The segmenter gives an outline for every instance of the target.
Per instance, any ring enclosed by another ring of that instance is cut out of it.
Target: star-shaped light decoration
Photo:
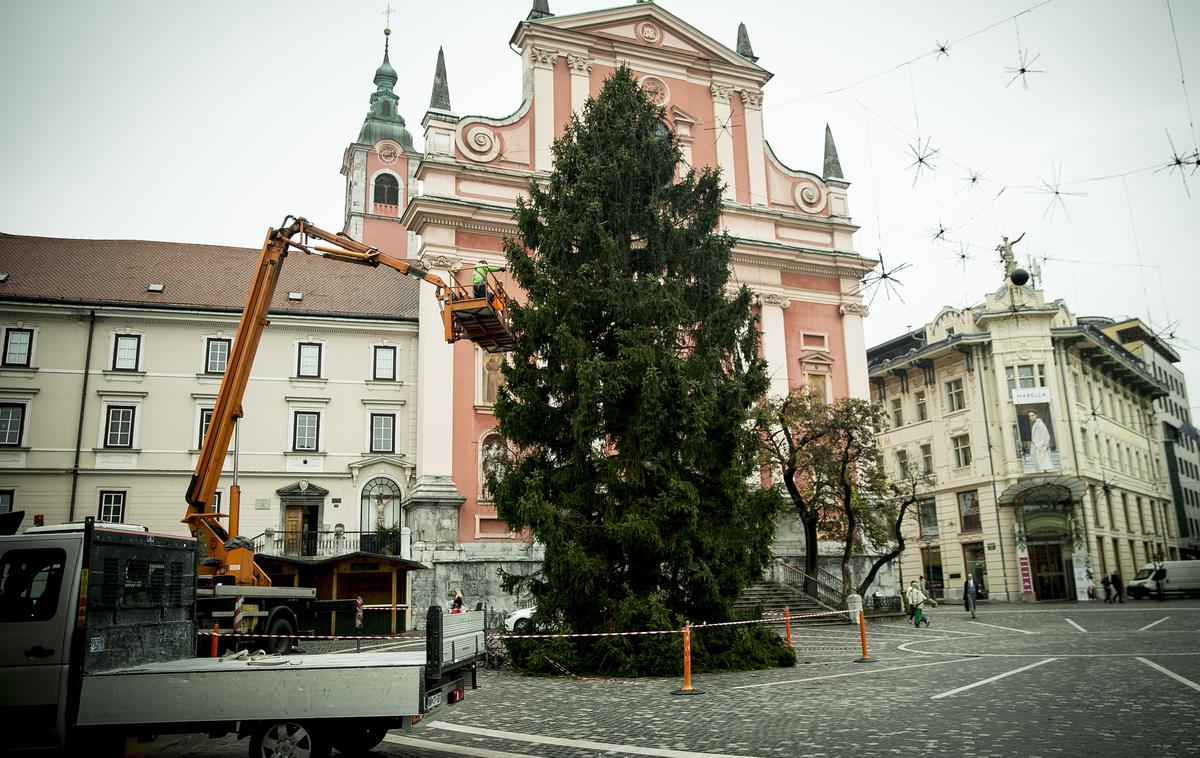
[[[933,242],[942,241],[947,241],[945,236],[948,230],[945,227],[943,223],[939,221],[939,224],[929,232]]]
[[[1039,181],[1043,182],[1041,188],[1035,188],[1035,191],[1052,196],[1046,210],[1043,214],[1044,219],[1049,213],[1049,219],[1052,223],[1056,207],[1061,207],[1069,222],[1070,219],[1064,197],[1085,197],[1087,193],[1077,192],[1069,192],[1061,190],[1061,164],[1054,165],[1053,182],[1048,181],[1039,176]]]
[[[954,261],[961,265],[965,271],[967,262],[973,259],[973,256],[971,255],[965,242],[959,240],[959,250],[953,254],[952,259]]]
[[[878,270],[870,272],[860,280],[860,284],[851,294],[863,294],[869,289],[871,293],[867,302],[868,307],[873,303],[880,290],[884,291],[886,298],[890,300],[893,294],[902,303],[906,302],[898,293],[902,283],[895,275],[908,268],[912,265],[906,262],[890,269],[886,265],[881,251],[877,250],[879,262]]]
[[[917,183],[923,170],[932,171],[936,170],[937,166],[934,160],[939,150],[930,147],[931,138],[926,137],[923,141],[918,137],[917,142],[907,145],[910,154],[914,159],[907,168],[911,170],[915,168],[913,186]]]
[[[1157,169],[1156,173],[1165,170],[1170,172],[1179,171],[1186,195],[1190,198],[1190,190],[1187,184],[1185,170],[1191,165],[1193,175],[1200,163],[1200,151],[1194,150],[1190,153],[1180,154],[1176,148],[1168,130],[1164,129],[1171,149],[1171,161]]]
[[[979,188],[983,179],[985,172],[972,169],[968,167],[966,167],[967,174],[963,181],[964,181],[963,187],[959,191],[960,193],[965,190],[973,190]]]
[[[1028,54],[1028,50],[1019,50],[1019,64],[1015,67],[1006,67],[1005,72],[1014,74],[1006,86],[1009,86],[1020,77],[1024,89],[1028,90],[1027,75],[1046,72],[1043,70],[1031,68],[1042,53],[1039,53],[1030,58]]]
[[[939,40],[936,44],[935,53],[935,59],[944,56],[949,58],[949,51],[950,45],[949,41],[943,42]]]

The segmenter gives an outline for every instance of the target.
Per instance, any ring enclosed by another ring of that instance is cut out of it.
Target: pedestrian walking
[[[1124,603],[1124,598],[1123,585],[1119,573],[1115,570],[1111,575],[1111,582],[1116,599],[1115,602]]]
[[[973,578],[972,574],[968,572],[964,588],[964,605],[965,611],[970,613],[972,618],[976,618],[976,604],[978,593],[980,588]]]
[[[919,628],[924,623],[927,628],[930,624],[930,620],[923,614],[922,609],[923,604],[927,603],[936,606],[934,601],[926,596],[918,586],[916,580],[913,580],[907,594],[908,599],[913,611],[913,626]]]
[[[907,607],[907,623],[911,625],[913,622],[915,607],[911,598],[911,590],[916,587],[918,587],[918,580],[912,580],[910,583],[910,587],[906,589],[903,596]]]
[[[1166,567],[1160,564],[1156,569],[1152,576],[1155,583],[1157,596],[1159,601],[1165,600],[1165,583],[1167,576],[1167,572]]]
[[[1102,578],[1101,582],[1104,594],[1104,601],[1106,604],[1114,602],[1112,583],[1109,576],[1106,575]]]

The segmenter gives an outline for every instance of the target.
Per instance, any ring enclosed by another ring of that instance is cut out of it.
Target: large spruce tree
[[[507,243],[508,266],[528,299],[511,307],[515,346],[494,411],[513,454],[495,485],[497,512],[515,530],[528,529],[546,549],[542,569],[528,579],[542,622],[576,632],[677,629],[685,619],[714,622],[731,619],[731,603],[767,564],[777,502],[775,494],[746,484],[757,469],[750,408],[768,388],[748,289],[727,290],[733,239],[717,230],[721,212],[721,180],[716,169],[687,169],[660,107],[650,102],[628,70],[621,67],[554,144],[554,170],[544,189],[531,182],[529,199],[515,211],[520,238]],[[561,643],[525,657],[531,668],[549,659],[571,670],[626,674],[671,672],[679,667],[678,636]],[[788,657],[759,628],[727,627],[696,636],[697,664],[714,668],[769,664]]]

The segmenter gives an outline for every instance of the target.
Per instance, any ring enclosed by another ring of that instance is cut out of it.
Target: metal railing
[[[400,557],[408,557],[408,535],[381,535],[374,532],[320,531],[286,532],[267,531],[253,538],[255,552],[266,555],[276,555],[290,557],[333,557],[359,552],[363,552]]]
[[[846,597],[841,580],[830,573],[819,568],[815,577],[808,574],[795,566],[781,562],[777,564],[780,570],[780,578],[783,583],[799,590],[829,608],[842,610],[846,609]]]

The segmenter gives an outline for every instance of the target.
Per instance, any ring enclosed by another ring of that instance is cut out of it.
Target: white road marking
[[[961,692],[991,683],[1018,673],[1038,667],[1050,662],[1057,660],[1057,658],[1048,658],[1014,670],[990,677],[968,685],[954,689],[932,696],[931,699],[939,699],[951,696]]]
[[[384,742],[420,749],[439,752],[454,756],[466,756],[472,758],[529,758],[529,755],[497,751],[484,748],[456,745],[447,745],[406,736],[387,734],[384,738]]]
[[[972,620],[969,623],[1015,632],[1032,635],[1034,632],[1027,630],[996,625]]]
[[[1069,618],[1063,618],[1066,622],[1076,628],[1078,631],[1086,633],[1087,630]]]
[[[1164,617],[1147,625],[1138,629],[1137,631],[1145,631],[1169,619],[1171,617]]]
[[[968,654],[961,654],[964,656],[953,660],[948,660],[879,669],[865,669],[857,671],[799,679],[778,681],[731,687],[735,690],[775,686],[854,676],[921,667],[947,664],[975,659]]]
[[[1200,685],[1161,666],[1143,657],[1136,657],[1137,660],[1161,672],[1174,679],[1195,690],[1200,691]]]
[[[456,724],[443,721],[434,721],[425,727],[469,734],[530,743],[581,748],[585,749],[669,758],[752,758],[748,756],[735,756],[730,754],[688,751],[663,748],[656,748],[586,740],[570,739],[497,730]]]

